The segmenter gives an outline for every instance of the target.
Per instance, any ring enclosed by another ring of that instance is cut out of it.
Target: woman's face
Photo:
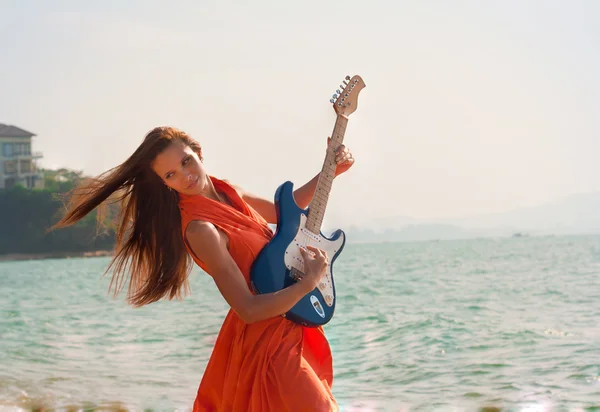
[[[180,193],[184,194],[193,195],[202,194],[207,182],[207,174],[199,158],[197,153],[193,151],[191,147],[179,140],[173,140],[171,144],[155,158],[151,166],[154,171],[167,186]]]

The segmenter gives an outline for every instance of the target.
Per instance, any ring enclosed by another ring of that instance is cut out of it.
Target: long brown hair
[[[154,302],[166,296],[170,299],[181,297],[189,292],[188,276],[193,264],[182,239],[181,217],[178,204],[179,196],[177,192],[168,188],[150,167],[154,159],[175,140],[181,140],[202,158],[200,145],[185,133],[172,127],[157,127],[150,131],[137,149],[124,163],[102,174],[83,183],[71,192],[65,214],[53,228],[60,228],[74,224],[98,207],[98,224],[103,225],[106,218],[106,205],[113,203],[120,203],[120,213],[116,220],[116,234],[115,255],[107,270],[114,269],[109,291],[114,288],[115,296],[121,291],[129,273],[129,283],[127,297],[128,302],[136,307]]]

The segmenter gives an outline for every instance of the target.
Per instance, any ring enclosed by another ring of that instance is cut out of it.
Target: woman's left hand
[[[342,144],[337,148],[336,153],[336,158],[335,158],[337,166],[336,165],[335,177],[345,172],[351,168],[354,163],[354,159],[352,154],[346,146]],[[328,147],[332,138],[328,137]]]

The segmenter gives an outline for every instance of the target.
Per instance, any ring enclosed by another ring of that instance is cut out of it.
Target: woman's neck
[[[206,176],[207,182],[206,180],[205,190],[200,194],[212,200],[222,203],[229,204],[227,197],[219,193],[213,183],[209,176]]]

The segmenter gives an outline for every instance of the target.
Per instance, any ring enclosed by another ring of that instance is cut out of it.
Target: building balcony
[[[12,170],[10,171],[5,171],[2,173],[0,173],[0,175],[3,175],[5,177],[17,177],[36,176],[43,177],[43,173],[39,171],[35,171],[29,170],[23,171],[23,170],[19,172],[17,171]]]
[[[13,154],[6,156],[7,155],[2,156],[0,153],[0,157],[2,157],[5,159],[13,160],[28,159],[38,159],[43,158],[43,156],[42,152],[32,152],[28,153],[11,153]]]

